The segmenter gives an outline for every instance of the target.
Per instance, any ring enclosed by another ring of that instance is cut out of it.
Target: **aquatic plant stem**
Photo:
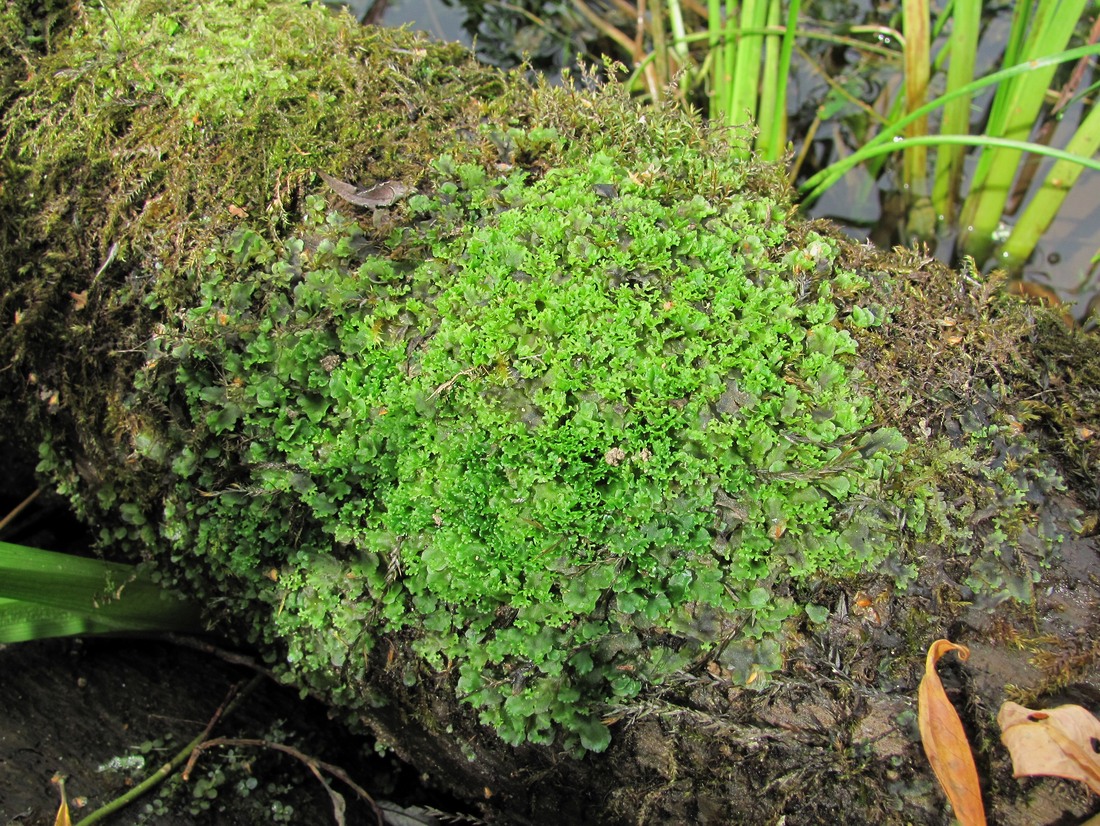
[[[1061,53],[1074,29],[1067,21],[1079,21],[1085,7],[1085,0],[1052,1],[1039,3],[1016,64],[1027,66],[1031,70],[1016,76],[997,91],[986,134],[1013,140],[1025,140],[1033,129],[1055,70],[1054,64],[1039,66],[1032,61],[1037,56]],[[982,155],[960,218],[959,251],[982,262],[988,259],[994,246],[993,234],[1000,222],[1020,161],[1022,150],[1002,148]],[[1006,54],[1006,64],[1011,56]],[[1015,19],[1025,21],[1024,16]]]
[[[930,11],[927,0],[903,0],[903,30],[905,37],[903,50],[905,110],[909,115],[925,105],[931,67],[930,50]],[[923,239],[931,238],[935,230],[933,214],[930,221],[927,210],[920,213],[916,208],[917,204],[928,196],[927,179],[927,148],[922,143],[908,144],[903,153],[903,181],[909,213],[909,228],[911,236]],[[910,138],[920,137],[928,134],[928,115],[914,116],[906,126],[905,133]],[[914,221],[917,215],[924,215],[926,220]]]
[[[712,69],[708,111],[710,119],[716,121],[720,118],[722,110],[722,90],[721,79],[725,65],[726,49],[721,18],[721,0],[708,0],[708,24],[707,39],[712,65]]]
[[[1075,184],[1083,169],[1081,164],[1066,160],[1059,160],[1053,165],[1042,186],[1016,221],[1013,229],[1000,254],[998,263],[1013,271],[1022,267],[1031,256],[1041,236],[1046,232],[1070,190]],[[1100,147],[1100,107],[1094,106],[1066,147],[1066,151],[1077,156],[1091,157]]]
[[[768,37],[769,67],[766,71],[764,93],[761,101],[759,121],[760,133],[757,142],[759,153],[764,159],[774,161],[780,158],[787,145],[787,89],[789,84],[791,58],[794,47],[794,41],[801,4],[800,0],[792,0],[788,5],[786,22],[781,39],[777,43],[774,37]],[[772,4],[772,12],[777,16],[775,21],[769,19],[769,23],[777,22],[782,8],[777,0]]]
[[[956,0],[953,4],[952,25],[947,48],[949,57],[946,86],[948,92],[965,87],[974,81],[974,70],[981,24],[981,0]],[[964,169],[965,150],[963,145],[949,145],[937,150],[932,192],[932,201],[939,223],[953,222],[957,208],[957,200]],[[940,134],[970,134],[971,95],[963,94],[945,103],[939,130]]]
[[[1031,152],[1076,164],[1084,168],[1100,171],[1100,161],[1075,155],[1065,150],[1028,142],[982,136],[956,135],[928,135],[923,137],[898,139],[889,144],[865,147],[859,151],[860,161],[896,151],[918,143],[927,146],[952,145],[977,146],[989,146]]]
[[[741,7],[741,26],[738,35],[738,45],[732,78],[732,87],[729,105],[726,113],[728,125],[742,125],[756,120],[760,89],[761,63],[764,41],[763,35],[757,33],[767,25],[768,0],[746,0]]]
[[[832,164],[809,179],[799,189],[804,194],[802,205],[804,209],[813,203],[823,192],[834,184],[849,170],[869,158],[878,156],[900,148],[903,143],[900,134],[911,120],[926,114],[963,95],[969,95],[1013,77],[1045,67],[1069,61],[1074,61],[1086,56],[1100,54],[1100,44],[1080,47],[1049,55],[993,73],[971,83],[940,96],[911,113],[899,119],[858,150],[842,160]],[[1052,155],[1051,151],[1042,152],[1037,145],[1016,140],[1010,144],[1022,150],[1032,151]],[[978,145],[1000,139],[978,136],[962,141],[968,145]],[[942,135],[931,139],[935,142],[949,143],[948,138],[962,137]],[[1080,160],[1088,166],[1087,159]]]

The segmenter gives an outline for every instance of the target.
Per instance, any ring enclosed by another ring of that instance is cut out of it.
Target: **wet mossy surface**
[[[951,272],[911,254],[883,255],[842,241],[830,226],[796,220],[777,171],[733,159],[734,135],[705,132],[678,114],[637,109],[614,88],[548,88],[471,63],[463,52],[298,5],[252,1],[184,11],[162,2],[131,2],[103,9],[77,6],[72,33],[31,49],[5,18],[3,49],[27,56],[28,75],[4,91],[1,345],[7,428],[40,451],[40,469],[102,533],[103,550],[149,560],[167,583],[204,599],[219,630],[262,648],[286,677],[361,722],[444,784],[515,820],[760,822],[786,813],[794,823],[860,817],[877,822],[939,822],[939,806],[906,724],[925,645],[941,634],[1040,638],[1056,586],[1077,578],[1075,600],[1096,599],[1095,562],[1067,575],[1057,550],[1095,511],[1096,343],[972,276]],[[393,181],[407,196],[375,210],[353,208],[325,186],[314,169],[363,185]],[[1037,676],[1033,689],[1095,686],[1096,661],[1078,651]],[[992,739],[983,747],[991,777],[1012,797]]]

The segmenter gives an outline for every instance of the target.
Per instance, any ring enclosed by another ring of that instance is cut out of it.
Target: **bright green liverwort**
[[[173,464],[181,482],[168,505],[165,533],[182,554],[199,551],[237,577],[277,569],[277,588],[261,591],[291,647],[290,659],[333,690],[337,670],[358,662],[380,632],[406,629],[418,653],[436,669],[456,668],[459,691],[508,742],[549,742],[561,731],[572,748],[603,749],[609,736],[600,716],[714,648],[738,680],[759,686],[780,663],[777,632],[800,607],[784,594],[783,580],[852,573],[881,556],[890,507],[881,487],[905,442],[897,432],[876,430],[850,362],[856,346],[847,328],[881,322],[882,310],[850,306],[863,281],[834,267],[835,243],[811,233],[803,247],[776,252],[791,240],[766,199],[679,199],[665,190],[678,169],[648,181],[600,154],[583,169],[554,171],[532,184],[520,173],[492,181],[481,168],[438,161],[435,192],[410,199],[413,228],[395,232],[388,249],[371,249],[357,225],[311,197],[306,237],[276,249],[244,230],[208,257],[203,303],[160,340],[157,360],[171,354],[195,422],[237,451],[217,464],[213,440],[182,450]],[[703,165],[689,154],[676,163]]]

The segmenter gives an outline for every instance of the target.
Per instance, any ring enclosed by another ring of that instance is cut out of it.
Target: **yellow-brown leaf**
[[[942,639],[934,642],[927,652],[925,673],[919,688],[919,726],[925,753],[962,826],[982,826],[986,823],[976,767],[962,724],[943,688],[936,671],[936,664],[943,655],[954,649],[964,662],[969,656],[969,649]]]
[[[64,786],[64,777],[56,774],[50,781],[59,787],[61,802],[55,818],[54,826],[71,826],[71,819]]]
[[[1096,753],[1093,743],[1100,742],[1100,720],[1081,706],[1065,705],[1047,710],[1032,710],[1011,702],[1005,702],[998,713],[998,722],[1002,730],[1001,740],[1011,753],[1015,777],[1034,775],[1055,776],[1082,781],[1095,793],[1100,794],[1100,754]]]

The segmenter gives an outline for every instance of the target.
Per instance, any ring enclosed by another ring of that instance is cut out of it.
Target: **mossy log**
[[[4,62],[0,253],[0,415],[9,447],[38,450],[40,471],[102,535],[101,552],[150,564],[165,584],[203,600],[211,627],[259,650],[281,676],[362,725],[453,793],[479,800],[488,817],[515,823],[943,822],[945,812],[914,738],[913,712],[925,645],[947,633],[987,653],[971,660],[966,706],[995,810],[1009,823],[1042,802],[1082,813],[1088,804],[1060,786],[1022,792],[996,744],[992,715],[1008,681],[1030,696],[1097,687],[1096,615],[1079,609],[1097,596],[1094,553],[1077,520],[1096,511],[1097,345],[1050,314],[1001,295],[997,280],[950,271],[914,253],[880,254],[795,216],[781,171],[752,162],[738,134],[708,131],[677,112],[637,108],[617,88],[584,78],[555,89],[475,64],[465,52],[297,3],[256,0],[196,6],[153,0],[8,6],[0,22]],[[1052,634],[1036,667],[1006,642]]]

